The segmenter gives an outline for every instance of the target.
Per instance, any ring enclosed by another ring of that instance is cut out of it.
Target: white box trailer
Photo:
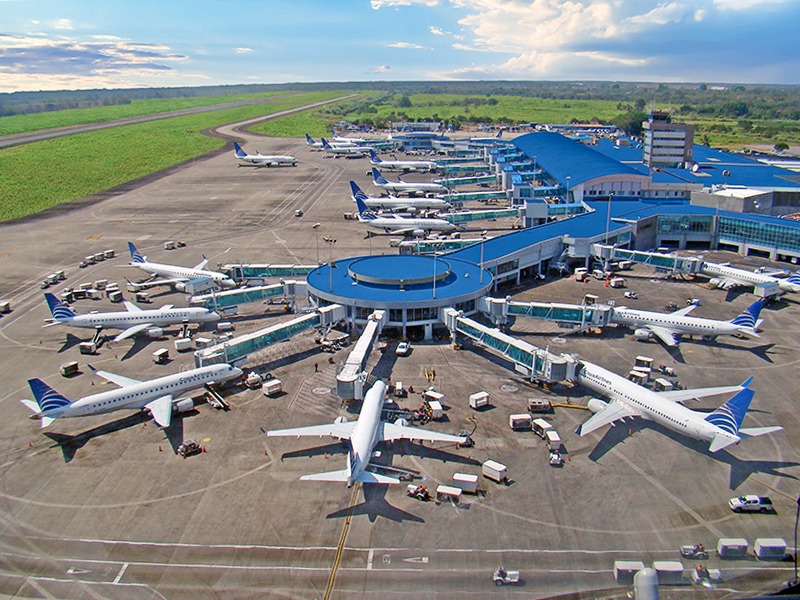
[[[644,563],[641,561],[619,560],[614,562],[614,576],[618,585],[629,586],[633,584],[633,578],[636,573],[644,569]]]
[[[451,502],[454,504],[460,503],[462,491],[460,488],[446,485],[439,485],[436,490],[435,498],[436,502]]]
[[[543,439],[546,439],[546,432],[553,430],[552,424],[547,421],[541,418],[537,418],[532,421],[532,428],[534,433]]]
[[[519,414],[510,414],[508,420],[510,428],[515,431],[530,431],[532,426],[532,416],[528,413],[521,413]]]
[[[478,487],[478,476],[473,474],[454,473],[453,478],[453,487],[459,488],[465,492],[474,494],[477,493]]]
[[[4,314],[9,313],[11,309],[11,305],[9,300],[4,300],[0,301],[0,313]]]
[[[640,355],[635,358],[635,367],[645,367],[652,368],[654,360],[653,358],[641,355]]]
[[[166,348],[162,348],[153,352],[152,355],[153,362],[156,364],[162,364],[166,363],[169,358],[169,350]]]
[[[562,446],[561,439],[558,433],[555,430],[551,429],[545,432],[545,440],[549,449],[555,451],[560,451]]]
[[[719,538],[717,546],[717,551],[720,558],[725,559],[741,559],[747,556],[748,543],[746,539],[742,538]]]
[[[674,384],[668,380],[661,378],[656,378],[654,381],[654,390],[658,392],[659,391],[670,391],[674,389]]]
[[[782,560],[786,557],[787,545],[786,540],[779,538],[757,538],[754,543],[754,551],[755,555],[758,560]]]
[[[272,396],[276,395],[282,391],[282,384],[281,380],[277,379],[269,379],[271,380],[264,381],[262,385],[262,393],[266,396]]]
[[[653,561],[652,565],[657,575],[659,585],[679,585],[685,583],[683,579],[684,567],[680,561],[673,561],[665,560],[663,561]]]
[[[624,288],[626,283],[624,278],[620,277],[614,277],[616,278],[612,278],[609,282],[609,286],[613,288]]]
[[[482,465],[482,473],[483,477],[490,479],[499,483],[504,483],[507,478],[507,467],[501,463],[491,460],[486,460]]]
[[[193,341],[189,336],[184,338],[178,338],[174,340],[174,347],[176,351],[181,352],[188,351],[193,348]]]
[[[471,394],[469,397],[469,405],[473,410],[478,410],[489,405],[489,395],[486,391],[482,391]]]

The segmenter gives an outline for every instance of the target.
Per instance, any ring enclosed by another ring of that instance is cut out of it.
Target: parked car
[[[768,497],[762,497],[754,495],[743,495],[729,500],[729,506],[733,512],[739,513],[744,512],[762,512],[760,513],[772,512],[774,509],[771,499]]]
[[[395,351],[398,356],[405,356],[409,354],[411,350],[411,346],[409,342],[405,341],[401,341],[397,346]]]

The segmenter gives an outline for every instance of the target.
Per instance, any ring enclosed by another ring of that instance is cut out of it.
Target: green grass
[[[224,141],[203,136],[200,132],[205,129],[340,96],[342,92],[315,92],[295,96],[283,102],[241,107],[90,132],[14,147],[0,151],[0,188],[3,192],[0,208],[0,220],[4,221],[30,215],[59,204],[99,192],[201,155],[224,145]]]
[[[109,121],[185,109],[259,98],[267,99],[284,93],[242,94],[238,95],[188,98],[172,98],[145,100],[134,100],[130,104],[63,110],[50,112],[9,116],[0,118],[0,136],[54,128]]]
[[[276,137],[303,137],[306,133],[315,138],[322,136],[331,136],[331,126],[334,121],[324,115],[319,110],[292,115],[258,124],[249,129],[255,133]]]

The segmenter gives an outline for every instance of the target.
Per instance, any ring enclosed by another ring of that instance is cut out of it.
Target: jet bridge
[[[507,201],[508,199],[506,191],[485,191],[483,192],[460,192],[452,193],[440,196],[445,200],[451,204],[457,205],[469,201]]]
[[[459,186],[486,183],[492,184],[497,183],[497,175],[484,175],[482,176],[477,176],[454,178],[448,178],[442,179],[437,182],[446,187],[451,188]]]
[[[236,263],[220,265],[219,269],[238,282],[245,283],[249,285],[264,285],[266,279],[273,278],[294,278],[306,276],[319,265],[270,264],[254,264]]]
[[[602,244],[593,244],[590,251],[592,255],[601,260],[614,261],[629,261],[641,264],[646,264],[654,267],[658,270],[693,275],[701,272],[703,261],[694,257],[681,257],[677,255],[630,250]]]
[[[484,210],[469,211],[456,213],[450,213],[446,215],[448,221],[455,224],[484,220],[493,220],[499,218],[512,218],[519,217],[520,210],[516,208],[508,209]]]
[[[440,318],[450,330],[454,344],[460,345],[466,342],[471,342],[486,348],[506,358],[515,364],[515,371],[529,378],[550,382],[556,382],[574,379],[578,363],[576,355],[555,354],[503,333],[497,329],[488,327],[464,316],[463,313],[450,307],[440,309]]]
[[[194,353],[196,366],[200,367],[220,363],[227,363],[232,364],[246,360],[248,356],[271,345],[288,339],[299,333],[317,327],[328,327],[345,318],[346,314],[346,308],[336,303],[322,308],[314,312],[297,317],[289,321],[271,326],[252,333],[236,337],[221,343],[198,350]]]
[[[214,293],[192,296],[189,301],[191,305],[204,307],[210,310],[217,310],[252,303],[260,302],[275,297],[291,297],[296,296],[307,297],[306,283],[293,280],[288,280],[284,282],[261,286],[233,289]]]
[[[582,329],[598,327],[604,327],[609,324],[613,313],[612,307],[605,305],[578,305],[555,303],[527,302],[518,302],[507,299],[485,297],[483,312],[491,319],[493,323],[502,325],[510,322],[517,316],[557,322],[561,326]]]
[[[353,349],[348,356],[342,369],[337,375],[337,394],[342,400],[363,399],[364,387],[365,387],[367,362],[370,354],[376,345],[383,327],[388,320],[388,311],[376,310],[369,317],[359,340],[354,344]]]

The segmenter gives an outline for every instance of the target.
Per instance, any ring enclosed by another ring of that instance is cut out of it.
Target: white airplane
[[[695,439],[710,442],[709,451],[715,452],[748,438],[772,433],[781,430],[780,426],[750,428],[740,428],[754,394],[748,387],[753,378],[749,378],[739,386],[655,392],[603,368],[588,362],[582,362],[576,374],[577,382],[610,398],[608,403],[596,398],[590,400],[586,406],[595,414],[577,428],[576,432],[582,437],[605,425],[628,418],[639,417],[656,422],[671,430]],[[731,399],[711,413],[696,412],[682,405],[681,401],[733,392],[737,392]]]
[[[264,167],[268,168],[283,165],[297,166],[297,158],[287,155],[262,155],[259,153],[252,155],[247,153],[240,147],[238,143],[234,142],[234,149],[235,157],[240,161],[238,166]]]
[[[764,304],[763,300],[758,300],[731,321],[726,321],[686,316],[697,305],[693,304],[668,314],[631,309],[623,306],[616,306],[612,308],[611,322],[636,328],[634,334],[637,339],[652,339],[656,337],[669,347],[678,346],[680,335],[698,335],[708,340],[712,340],[719,335],[730,335],[745,334],[749,336],[759,337],[757,330],[763,321],[757,319]]]
[[[412,198],[414,197],[401,198],[393,196],[383,197],[369,197],[362,191],[354,181],[350,181],[351,195],[354,201],[358,198],[370,209],[377,210],[404,211],[413,212],[420,209],[430,209],[445,210],[450,208],[450,204],[444,200],[439,198]]]
[[[321,138],[322,147],[325,152],[334,156],[335,157],[344,156],[348,158],[362,158],[368,155],[368,152],[375,149],[367,146],[358,146],[354,145],[350,146],[343,146],[339,145],[333,146],[328,143],[325,138]]]
[[[356,145],[363,144],[367,144],[371,142],[365,138],[357,137],[343,137],[337,135],[335,129],[332,129],[331,132],[333,141],[343,144],[352,144]]]
[[[186,282],[199,279],[210,279],[223,288],[232,288],[236,286],[235,282],[227,275],[220,272],[205,270],[208,260],[204,258],[203,262],[192,268],[149,262],[137,250],[133,243],[128,242],[131,258],[130,266],[136,267],[152,275],[165,277],[168,279],[146,282],[142,284],[134,284],[144,287],[160,285],[172,285],[180,291],[184,291]]]
[[[431,231],[451,232],[457,229],[456,225],[444,219],[430,218],[407,218],[394,214],[386,216],[378,216],[366,206],[360,198],[354,197],[358,210],[358,219],[369,226],[378,229],[383,229],[385,232],[404,235],[409,234],[417,236],[421,236]]]
[[[780,278],[769,275],[736,268],[720,264],[703,262],[701,268],[701,272],[706,275],[713,276],[711,283],[723,289],[729,289],[738,286],[754,286],[768,283],[777,282],[779,287],[782,291],[795,293],[800,292],[800,275],[795,274],[787,278]]]
[[[312,148],[318,149],[322,149],[322,145],[323,146],[321,141],[318,142],[313,140],[314,139],[310,137],[310,135],[306,133],[305,136],[306,140],[306,144]]]
[[[428,182],[405,182],[401,181],[395,182],[390,182],[374,167],[372,168],[373,180],[373,184],[377,187],[382,188],[388,192],[392,192],[398,194],[405,193],[410,194],[419,194],[424,195],[428,193],[448,193],[448,189],[444,186],[438,183]]]
[[[103,371],[92,370],[95,374],[121,387],[71,401],[37,378],[28,381],[35,400],[21,400],[23,404],[34,412],[30,419],[41,419],[41,427],[47,427],[57,418],[78,417],[102,414],[125,409],[145,409],[150,412],[158,426],[169,428],[173,412],[185,412],[193,408],[191,398],[174,403],[175,398],[190,390],[240,377],[243,370],[227,364],[216,364],[160,377],[147,381],[141,381]]]
[[[170,304],[154,310],[143,310],[131,302],[124,301],[127,311],[106,312],[104,313],[96,312],[85,314],[78,314],[68,305],[60,301],[51,293],[44,294],[53,317],[52,321],[43,326],[65,325],[75,327],[92,328],[103,327],[124,330],[115,337],[113,341],[120,341],[133,336],[152,327],[162,327],[176,324],[189,323],[203,323],[220,321],[220,315],[202,307],[174,308]]]
[[[425,173],[431,171],[435,171],[440,167],[435,161],[420,161],[398,160],[385,160],[380,158],[374,151],[370,151],[370,162],[375,167],[390,170],[398,170],[404,173],[413,172]]]
[[[368,471],[368,467],[381,468],[370,464],[377,443],[394,441],[404,439],[463,443],[467,438],[409,427],[400,423],[391,423],[380,419],[386,392],[386,384],[378,380],[365,395],[360,413],[356,421],[350,422],[343,417],[339,417],[331,424],[267,431],[265,436],[272,437],[329,436],[348,441],[349,449],[346,469],[301,476],[301,480],[344,482],[350,487],[357,482],[362,483],[401,484],[399,479]]]

